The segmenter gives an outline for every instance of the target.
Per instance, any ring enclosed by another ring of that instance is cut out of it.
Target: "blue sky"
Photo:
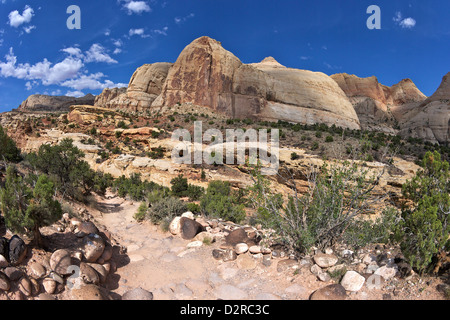
[[[245,63],[258,62],[268,56],[273,56],[282,64],[288,67],[324,72],[329,75],[344,72],[362,77],[376,75],[380,82],[390,86],[405,78],[411,78],[422,92],[428,96],[434,93],[446,73],[450,71],[450,0],[369,0],[238,0],[90,0],[67,1],[29,0],[0,0],[0,113],[15,108],[30,95],[34,93],[78,96],[89,93],[98,94],[106,87],[125,86],[136,68],[146,63],[161,62],[175,62],[182,49],[196,38],[206,35],[222,42],[224,48],[232,52]],[[70,15],[65,12],[73,3],[81,8],[81,30],[69,30],[65,24]],[[381,10],[381,30],[369,30],[365,24],[370,15],[365,12],[370,5],[378,5]]]

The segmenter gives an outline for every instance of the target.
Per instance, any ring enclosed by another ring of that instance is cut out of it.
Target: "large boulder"
[[[85,258],[87,262],[96,262],[102,255],[106,246],[105,242],[99,235],[95,234],[89,234],[83,238],[83,253]]]
[[[198,222],[194,220],[185,217],[181,217],[180,222],[180,229],[182,238],[186,240],[191,240],[198,234],[205,230],[204,229],[202,225]]]
[[[310,296],[310,300],[344,300],[347,298],[347,294],[345,289],[342,285],[338,284],[332,284],[317,290]]]
[[[71,271],[69,267],[72,265],[72,261],[70,252],[68,250],[64,249],[59,249],[52,254],[50,258],[50,266],[53,271],[61,275],[66,275],[71,274]]]

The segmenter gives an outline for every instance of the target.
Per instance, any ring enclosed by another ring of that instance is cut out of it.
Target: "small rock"
[[[95,262],[101,257],[106,246],[104,241],[99,235],[95,234],[90,234],[86,236],[85,236],[83,240],[84,244],[83,248],[83,252],[84,256],[88,263],[89,262]]]
[[[355,292],[359,291],[361,289],[365,282],[365,278],[361,275],[358,273],[354,271],[347,271],[347,272],[344,276],[341,281],[341,285],[346,289],[344,290]]]
[[[78,231],[83,233],[87,235],[92,234],[98,234],[99,232],[98,228],[95,225],[95,224],[89,221],[85,222],[83,222],[78,225]]]
[[[243,254],[247,252],[249,250],[249,246],[245,243],[238,243],[240,244],[236,244],[235,248],[235,252],[239,255],[239,254]]]
[[[32,295],[32,285],[30,281],[27,277],[22,277],[22,278],[19,283],[19,289],[24,295],[28,297]]]
[[[45,267],[41,264],[37,262],[32,262],[29,266],[30,271],[33,276],[39,279],[40,278],[44,277],[46,275],[46,271]]]
[[[198,234],[203,231],[204,231],[203,226],[199,223],[191,219],[184,217],[183,216],[180,220],[181,230],[181,234],[182,238],[186,240],[190,240],[192,239]]]
[[[311,273],[315,275],[316,276],[317,276],[322,273],[323,273],[323,270],[316,264],[314,264],[310,269]]]
[[[314,255],[313,260],[314,258],[315,263],[321,267],[322,268],[328,268],[333,266],[338,262],[338,258],[334,255],[326,254],[319,253],[319,254]]]
[[[101,282],[99,276],[95,270],[91,266],[87,264],[82,262],[80,265],[80,275],[83,280],[86,284],[92,284],[97,285]]]
[[[237,255],[235,251],[231,249],[226,249],[223,256],[223,260],[224,262],[233,261],[237,259]]]
[[[257,264],[257,261],[250,256],[248,255],[238,255],[236,262],[238,267],[245,270],[250,270],[256,268]]]
[[[3,268],[8,266],[8,262],[6,258],[2,255],[0,253],[0,268]]]
[[[47,278],[43,280],[43,286],[46,293],[50,294],[54,294],[56,290],[57,286],[57,282],[50,278]]]
[[[10,281],[6,274],[0,271],[0,291],[9,291],[10,287]]]
[[[179,235],[181,232],[181,222],[180,224],[181,217],[175,217],[169,225],[169,231],[174,235]]]
[[[32,278],[30,278],[31,285],[32,289],[32,295],[34,296],[40,293],[40,285],[36,279]]]
[[[219,249],[214,249],[212,252],[212,254],[214,258],[214,259],[219,260],[223,259],[225,252],[225,250]]]
[[[191,242],[187,244],[187,248],[198,248],[202,246],[203,244],[203,242],[201,241],[194,241],[192,242]]]
[[[3,271],[6,276],[12,281],[16,281],[18,280],[24,275],[22,271],[19,269],[15,267],[8,267],[3,270]]]
[[[299,268],[299,264],[297,260],[293,259],[286,259],[278,261],[277,266],[277,272],[283,272],[287,270],[295,270]]]
[[[182,217],[189,218],[187,219],[195,220],[195,217],[193,213],[189,211],[184,213],[180,216]]]
[[[333,253],[333,250],[331,248],[327,248],[326,250],[325,248],[325,254],[330,255],[334,254]]]
[[[126,292],[122,297],[122,300],[131,300],[135,301],[142,300],[153,300],[153,294],[150,292],[141,288],[137,288]]]
[[[310,300],[344,300],[347,298],[347,294],[345,288],[340,284],[332,284],[317,290],[310,296]]]
[[[9,259],[10,263],[14,265],[18,265],[25,259],[27,252],[27,247],[25,243],[21,238],[16,235],[15,235],[10,239],[9,244]]]
[[[107,262],[111,259],[113,254],[113,250],[112,246],[108,243],[106,243],[102,254],[98,260],[97,261],[98,263],[103,264]]]
[[[91,268],[95,270],[99,277],[100,282],[101,284],[106,282],[107,277],[108,273],[104,267],[103,266],[103,265],[95,263],[88,263],[88,264]]]
[[[37,298],[37,300],[48,301],[54,301],[55,299],[51,294],[47,293],[41,293]]]
[[[377,269],[377,270],[373,273],[381,276],[386,280],[388,280],[392,278],[396,275],[397,271],[397,267],[389,267],[385,265]]]
[[[203,242],[204,243],[208,243],[210,244],[215,242],[215,238],[210,232],[204,231],[202,232],[201,232],[194,237],[194,240]]]
[[[70,292],[73,301],[74,300],[83,301],[104,300],[108,300],[106,298],[99,287],[95,285],[91,284],[87,284],[79,287],[80,288],[74,287]]]
[[[71,274],[70,268],[68,268],[72,265],[70,252],[67,250],[63,249],[59,249],[52,254],[50,260],[50,266],[52,270],[61,275],[66,275]]]
[[[319,280],[323,282],[327,282],[331,280],[331,276],[326,272],[323,272],[317,275],[317,276]]]
[[[235,230],[234,230],[228,234],[225,238],[227,244],[233,246],[234,246],[240,243],[248,243],[246,242],[250,240],[249,239],[246,232],[244,228],[239,228]]]

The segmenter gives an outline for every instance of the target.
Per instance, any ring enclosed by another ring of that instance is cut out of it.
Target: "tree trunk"
[[[34,240],[36,247],[40,248],[44,248],[44,240],[42,234],[40,232],[39,227],[40,226],[36,225],[34,227]]]

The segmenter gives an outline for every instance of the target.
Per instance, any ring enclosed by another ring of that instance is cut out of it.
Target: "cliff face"
[[[356,111],[364,129],[380,131],[391,133],[396,133],[399,127],[399,124],[403,119],[406,110],[413,108],[419,103],[425,100],[426,96],[421,92],[410,79],[406,79],[397,84],[390,87],[381,84],[375,76],[364,78],[360,78],[354,75],[350,75],[343,73],[331,76],[345,93],[349,99]]]
[[[406,113],[401,124],[402,129],[399,133],[404,136],[410,136],[424,139],[433,143],[448,144],[450,141],[450,72],[444,76],[441,84],[434,94],[410,110]]]
[[[83,97],[79,98],[60,96],[36,95],[30,96],[23,102],[18,109],[18,111],[25,112],[67,112],[70,110],[70,106],[79,104],[86,105],[94,105],[95,100],[95,96],[89,94]]]

